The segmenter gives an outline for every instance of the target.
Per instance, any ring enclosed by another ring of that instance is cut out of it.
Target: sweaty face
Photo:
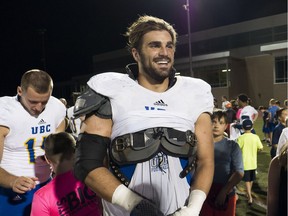
[[[169,77],[172,72],[172,67],[174,63],[174,59],[175,47],[174,43],[172,42],[172,38],[170,34],[166,31],[152,31],[147,33],[143,37],[142,46],[140,51],[138,53],[135,49],[136,54],[136,58],[134,54],[134,56],[139,66],[139,72],[147,76],[153,80],[157,83],[161,83],[168,77]]]
[[[214,118],[212,121],[213,129],[213,134],[214,138],[220,136],[222,136],[225,131],[227,127],[227,123],[226,125],[224,118],[222,117],[219,121],[218,118]]]
[[[35,117],[36,117],[44,110],[47,103],[50,97],[51,93],[50,90],[48,93],[40,94],[36,92],[33,88],[29,87],[28,87],[27,91],[23,91],[19,86],[17,91],[19,96],[21,97],[20,101],[22,105],[27,111],[29,114]]]

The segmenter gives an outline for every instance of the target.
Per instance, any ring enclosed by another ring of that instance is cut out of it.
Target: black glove
[[[148,200],[144,199],[142,200],[141,200],[139,204],[135,206],[135,208],[131,211],[130,216],[164,216],[164,214],[156,207],[157,206]]]

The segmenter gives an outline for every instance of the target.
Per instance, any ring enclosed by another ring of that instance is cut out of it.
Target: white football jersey
[[[51,172],[49,167],[45,161],[40,156],[44,155],[43,145],[45,139],[49,134],[54,132],[61,122],[65,118],[66,112],[65,106],[55,97],[51,96],[43,112],[37,117],[31,116],[24,108],[18,100],[17,96],[15,97],[10,97],[6,96],[0,98],[0,125],[7,127],[10,130],[4,141],[4,147],[2,159],[0,162],[0,166],[8,172],[17,176],[39,177],[39,182],[47,181]]]
[[[182,131],[192,130],[194,132],[194,125],[201,113],[206,112],[211,113],[213,110],[213,97],[211,91],[211,87],[205,82],[199,79],[179,76],[174,86],[164,92],[159,93],[146,89],[124,74],[110,72],[97,75],[93,77],[88,81],[88,85],[98,93],[107,96],[110,100],[112,108],[113,127],[112,130],[112,139],[118,136],[129,133],[140,131],[144,129],[158,127],[167,127]],[[148,161],[137,164],[129,185],[132,190],[153,201],[165,215],[171,214],[184,205],[189,193],[190,186],[185,178],[181,179],[178,174],[183,170],[179,158],[166,155],[160,151],[155,157]],[[121,208],[104,201],[104,215],[128,216],[130,214]]]
[[[106,96],[109,98],[112,106],[113,128],[112,133],[112,139],[123,134],[136,132],[144,129],[158,127],[171,127],[177,130],[183,131],[190,130],[194,131],[194,124],[201,113],[206,112],[213,112],[213,103],[213,97],[211,93],[211,87],[205,82],[199,79],[187,77],[177,77],[177,81],[172,88],[160,93],[148,90],[140,85],[125,74],[115,73],[110,72],[97,75],[93,77],[88,81],[88,85],[96,92]]]
[[[254,107],[253,107],[249,105],[245,106],[241,111],[240,116],[240,121],[241,125],[242,123],[245,118],[245,117],[250,119],[253,123],[253,118],[254,120],[253,116],[259,113],[258,112]]]

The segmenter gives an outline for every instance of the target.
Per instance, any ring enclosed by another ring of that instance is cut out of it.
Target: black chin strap
[[[125,69],[127,73],[131,79],[136,80],[137,78],[138,72],[134,72],[134,74],[130,68],[131,67],[137,66],[137,63],[131,63],[126,65]]]
[[[126,65],[125,69],[130,78],[134,80],[137,80],[138,74],[138,70],[131,70],[130,67],[137,67],[137,63],[131,63]],[[168,89],[172,87],[175,84],[176,80],[175,76],[176,72],[176,70],[173,66],[172,68],[172,73],[170,74],[169,81]]]
[[[176,70],[173,66],[172,68],[172,72],[169,78],[169,82],[168,89],[169,89],[175,84],[177,79],[176,80],[175,73],[176,75]]]

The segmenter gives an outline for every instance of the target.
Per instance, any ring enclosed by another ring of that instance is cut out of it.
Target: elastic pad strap
[[[80,139],[77,143],[76,154],[76,160],[74,168],[74,173],[76,177],[77,178],[82,181],[84,181],[89,172],[99,167],[103,167],[104,166],[103,161],[107,154],[107,147],[110,143],[110,138],[92,134],[91,134],[86,133],[82,134]]]

